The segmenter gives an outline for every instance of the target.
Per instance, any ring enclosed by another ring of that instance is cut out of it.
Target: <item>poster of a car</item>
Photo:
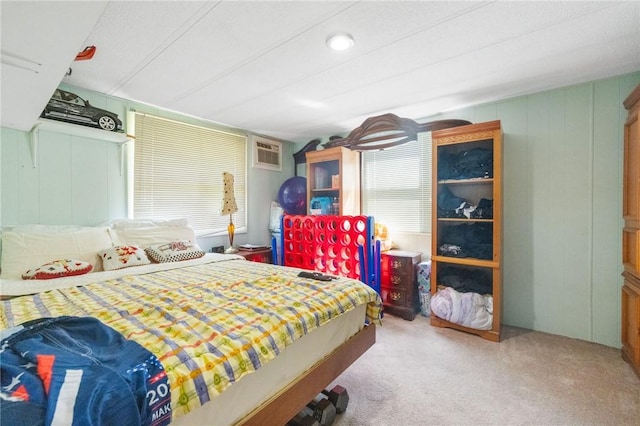
[[[122,122],[115,113],[92,106],[88,101],[73,93],[57,88],[42,112],[40,117],[59,120],[98,128],[109,131],[122,131]]]

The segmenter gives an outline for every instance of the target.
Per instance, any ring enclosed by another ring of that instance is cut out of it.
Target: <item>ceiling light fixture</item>
[[[346,50],[354,46],[354,39],[350,34],[342,32],[338,32],[331,35],[327,38],[326,42],[328,46],[332,49],[337,51],[341,51]]]

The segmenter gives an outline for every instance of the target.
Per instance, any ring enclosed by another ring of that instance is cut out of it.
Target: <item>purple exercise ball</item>
[[[296,215],[305,215],[307,210],[306,201],[307,196],[306,191],[306,177],[296,176],[288,179],[281,185],[278,194],[278,202],[287,214]]]

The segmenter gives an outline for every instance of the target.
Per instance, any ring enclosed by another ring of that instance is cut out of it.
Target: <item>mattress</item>
[[[65,315],[95,317],[127,337],[138,342],[157,356],[165,367],[171,385],[173,418],[176,424],[233,424],[355,334],[364,326],[365,321],[379,322],[381,306],[378,293],[357,280],[340,278],[327,283],[297,277],[299,269],[262,264],[225,256],[209,256],[199,261],[176,262],[170,265],[151,265],[132,268],[128,271],[111,271],[88,274],[80,286],[70,279],[47,280],[51,290],[0,302],[0,330],[32,319]],[[2,294],[15,293],[20,283],[2,282]]]

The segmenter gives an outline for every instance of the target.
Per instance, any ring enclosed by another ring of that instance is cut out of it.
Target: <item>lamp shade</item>
[[[231,173],[223,172],[224,192],[223,204],[221,212],[221,215],[225,215],[232,214],[238,211],[234,193],[234,177]]]

